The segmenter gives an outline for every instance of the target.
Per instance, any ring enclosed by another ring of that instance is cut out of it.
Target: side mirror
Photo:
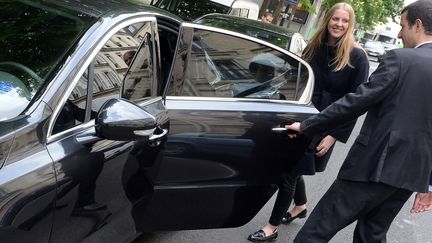
[[[157,126],[156,118],[137,105],[124,99],[114,98],[105,102],[100,109],[95,120],[96,128],[96,135],[101,138],[112,140],[125,141],[148,139],[154,132]]]

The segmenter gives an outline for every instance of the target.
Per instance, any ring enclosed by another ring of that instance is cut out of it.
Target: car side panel
[[[52,224],[53,215],[55,208],[56,183],[53,164],[44,144],[44,127],[50,109],[42,102],[38,107],[31,115],[18,117],[12,121],[3,121],[0,126],[9,128],[15,132],[11,133],[7,135],[2,132],[0,140],[2,146],[6,144],[11,145],[2,148],[3,153],[8,150],[4,165],[0,170],[0,241],[5,242],[48,242],[50,235]]]
[[[67,136],[49,144],[48,149],[54,161],[58,183],[57,206],[52,237],[52,242],[63,242],[98,241],[122,242],[129,241],[136,233],[136,223],[142,221],[141,215],[135,213],[135,209],[139,203],[152,193],[152,186],[146,178],[147,169],[153,165],[160,150],[157,144],[153,146],[146,141],[117,141],[98,139],[95,135],[95,127],[90,124],[89,127],[75,131],[72,136]],[[158,123],[161,128],[167,128],[167,118],[164,106],[161,99],[156,99],[155,101],[142,105],[145,110],[156,117]]]

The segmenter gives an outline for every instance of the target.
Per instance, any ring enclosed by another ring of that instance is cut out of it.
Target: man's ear
[[[415,24],[416,30],[419,31],[424,32],[424,28],[422,27],[424,27],[422,21],[420,19],[416,19]]]

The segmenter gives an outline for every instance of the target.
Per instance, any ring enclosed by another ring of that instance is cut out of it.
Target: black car
[[[152,0],[150,5],[152,5],[170,12],[178,16],[184,20],[191,21],[196,18],[209,13],[228,13],[232,10],[231,6],[235,1],[224,1],[202,0]]]
[[[317,112],[310,102],[314,78],[311,69],[304,60],[284,49],[252,37],[222,29],[190,23],[183,23],[181,19],[162,10],[133,2],[81,0],[2,1],[0,44],[0,242],[129,242],[141,232],[171,230],[237,227],[250,221],[276,191],[275,181],[280,170],[299,158],[309,142],[307,138],[290,139],[272,129],[293,121],[300,121]]]

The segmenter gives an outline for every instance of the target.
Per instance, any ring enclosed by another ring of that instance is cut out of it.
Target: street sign
[[[299,1],[300,0],[285,0],[285,3],[288,5],[297,5]]]

